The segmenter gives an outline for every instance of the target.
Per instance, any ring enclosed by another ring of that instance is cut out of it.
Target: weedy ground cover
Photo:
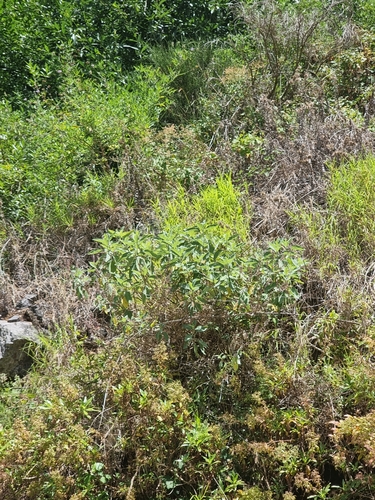
[[[226,2],[171,2],[154,4],[85,2],[78,12],[74,2],[59,2],[50,10],[42,3],[5,2],[1,9],[0,47],[10,42],[14,50],[3,59],[10,72],[1,74],[0,139],[0,315],[8,317],[25,293],[35,293],[41,344],[34,350],[34,369],[21,380],[0,380],[0,497],[7,499],[108,499],[245,500],[370,499],[374,497],[374,256],[374,131],[373,66],[374,58],[373,9],[367,1],[354,5],[305,1],[294,5],[268,1],[243,4],[229,11]],[[226,20],[236,18],[236,25],[227,26]]]

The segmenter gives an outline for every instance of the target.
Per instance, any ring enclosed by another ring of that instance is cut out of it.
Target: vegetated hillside
[[[14,313],[16,303],[28,293],[36,294],[37,326],[42,335],[32,370],[22,379],[2,380],[0,396],[0,497],[5,500],[57,499],[296,500],[334,498],[341,500],[375,498],[375,335],[374,302],[375,186],[374,13],[371,2],[340,3],[259,1],[230,5],[226,1],[206,2],[91,2],[21,2],[8,0],[1,5],[0,40],[2,59],[0,118],[0,313],[5,319]]]

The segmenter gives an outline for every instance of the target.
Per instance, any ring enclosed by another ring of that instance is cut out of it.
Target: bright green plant
[[[194,423],[191,430],[187,432],[185,441],[182,446],[197,452],[201,453],[205,451],[212,438],[209,426],[207,423],[201,421],[198,415],[196,414]]]
[[[339,488],[338,486],[332,486],[330,482],[328,484],[320,489],[316,494],[312,495],[309,496],[308,499],[320,500],[324,500],[331,497],[332,490],[336,489],[340,489]]]
[[[375,196],[372,187],[375,180],[375,160],[371,155],[361,159],[351,159],[338,168],[331,165],[331,185],[328,191],[328,204],[330,211],[336,215],[337,230],[343,244],[353,257],[368,259],[373,255],[375,227]]]
[[[261,136],[251,133],[245,133],[241,132],[238,136],[234,138],[232,142],[232,146],[233,150],[239,153],[242,157],[248,158],[256,151],[261,151],[264,140]]]
[[[165,210],[161,216],[163,227],[168,231],[178,231],[182,228],[189,226],[195,223],[203,223],[216,225],[216,229],[219,234],[228,235],[236,235],[245,242],[249,236],[249,215],[243,207],[241,200],[241,193],[233,184],[230,176],[221,176],[216,181],[216,185],[207,187],[201,190],[199,194],[189,197],[182,188],[179,190],[175,199],[168,202]],[[211,231],[216,231],[213,227]],[[249,207],[245,208],[250,211]]]
[[[372,154],[361,158],[352,158],[340,165],[330,164],[330,182],[327,189],[327,206],[325,210],[318,210],[310,211],[300,210],[291,215],[293,222],[308,234],[312,251],[321,276],[332,276],[339,273],[343,262],[347,262],[354,273],[363,272],[362,267],[370,261],[373,255],[375,227],[374,221],[375,207],[375,197],[371,187],[375,180],[375,161]],[[346,293],[350,294],[349,288]],[[357,293],[357,298],[361,295]]]

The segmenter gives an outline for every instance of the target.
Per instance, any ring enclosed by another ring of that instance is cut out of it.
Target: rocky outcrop
[[[31,322],[25,321],[15,321],[11,322],[0,319],[0,373],[5,374],[8,378],[12,378],[25,375],[32,365],[32,358],[27,351],[27,347],[32,343],[38,343],[38,336],[37,331]]]

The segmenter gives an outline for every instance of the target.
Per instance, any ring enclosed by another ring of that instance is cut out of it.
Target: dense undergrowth
[[[234,6],[224,2],[80,2],[21,2],[8,0],[1,5],[0,41],[6,70],[0,77],[0,314],[6,319],[26,292],[36,294],[41,342],[33,348],[34,368],[22,379],[0,381],[0,497],[5,500],[40,499],[197,499],[295,500],[335,498],[339,500],[375,498],[375,337],[374,304],[375,183],[374,12],[371,2],[342,3],[249,1]]]

